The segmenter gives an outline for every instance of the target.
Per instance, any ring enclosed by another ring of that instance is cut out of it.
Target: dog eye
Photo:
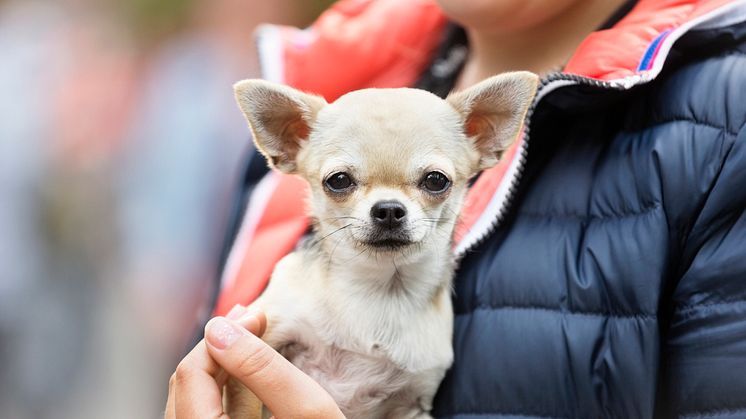
[[[442,193],[450,186],[450,182],[446,175],[442,173],[437,171],[433,171],[426,174],[421,182],[421,186],[429,192],[432,193]]]
[[[343,192],[347,189],[354,185],[351,177],[347,173],[343,172],[337,172],[328,177],[325,181],[325,186],[333,192]]]

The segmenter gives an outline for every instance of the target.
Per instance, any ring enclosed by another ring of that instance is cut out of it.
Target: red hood
[[[304,91],[322,94],[330,102],[347,92],[369,87],[401,87],[411,85],[431,59],[432,52],[438,45],[446,20],[435,3],[428,0],[341,0],[323,13],[311,27],[304,29],[263,25],[256,31],[260,57],[264,77],[270,80],[284,83]]]
[[[330,102],[348,91],[371,87],[403,87],[412,85],[428,63],[441,37],[446,20],[437,6],[429,0],[341,0],[319,18],[310,28],[303,30],[288,27],[262,26],[258,33],[259,51],[265,78],[324,96]],[[736,2],[722,0],[641,0],[627,16],[610,29],[596,32],[586,38],[565,67],[565,72],[607,81],[624,79],[626,84],[652,79],[658,74],[673,41],[691,27],[703,21],[714,11],[723,14],[723,9]],[[250,303],[262,292],[276,262],[291,250],[309,225],[301,202],[306,195],[307,184],[299,178],[272,173],[262,189],[265,193],[252,195],[252,201],[223,273],[222,288],[216,309],[216,314],[225,314],[233,305]],[[476,224],[494,195],[501,193],[506,172],[513,170],[511,164],[518,148],[518,143],[496,167],[483,173],[468,194],[459,232],[467,231]]]

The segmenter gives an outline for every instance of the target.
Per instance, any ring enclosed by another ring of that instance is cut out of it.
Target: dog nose
[[[392,200],[387,201],[380,201],[373,205],[371,209],[371,217],[376,224],[383,227],[392,228],[396,228],[401,226],[405,220],[407,212],[405,206],[398,201]]]

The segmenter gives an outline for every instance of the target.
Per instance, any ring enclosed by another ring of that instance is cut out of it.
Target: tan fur
[[[230,417],[235,418],[262,418],[263,415],[262,404],[255,395],[236,379],[228,379],[224,388],[223,399],[223,403],[225,411],[230,412]]]
[[[433,396],[453,358],[451,345],[453,317],[450,294],[454,263],[451,252],[452,236],[469,181],[478,171],[496,164],[505,149],[515,140],[536,89],[537,77],[527,72],[499,75],[444,100],[416,89],[369,89],[349,93],[331,104],[318,97],[260,80],[242,81],[235,86],[237,100],[249,122],[257,147],[277,170],[302,176],[311,184],[310,214],[316,222],[310,243],[284,258],[276,267],[266,292],[253,305],[267,313],[268,325],[264,340],[326,388],[348,418],[428,418]],[[392,235],[374,224],[371,208],[380,201],[399,202],[407,211],[401,232],[407,244],[392,248],[382,247],[375,237]],[[232,418],[257,417],[261,414],[247,389],[232,383],[227,390],[228,411]],[[423,179],[432,171],[444,173],[452,185],[444,193],[432,194],[423,189]],[[329,175],[339,172],[348,173],[356,184],[342,193],[332,192],[323,185]]]

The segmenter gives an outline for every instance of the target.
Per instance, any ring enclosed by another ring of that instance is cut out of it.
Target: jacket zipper
[[[480,231],[467,234],[464,240],[470,240],[462,246],[458,246],[456,250],[456,258],[459,259],[467,253],[481,244],[496,230],[504,218],[513,201],[517,189],[521,180],[528,156],[531,120],[535,110],[542,99],[549,93],[561,87],[576,85],[585,85],[603,89],[626,90],[646,80],[638,74],[624,79],[612,81],[603,81],[577,75],[555,72],[549,74],[541,79],[534,99],[526,114],[524,125],[524,133],[523,142],[516,156],[517,166],[512,179],[504,180],[510,182],[504,199],[497,210],[495,215],[487,227]]]

